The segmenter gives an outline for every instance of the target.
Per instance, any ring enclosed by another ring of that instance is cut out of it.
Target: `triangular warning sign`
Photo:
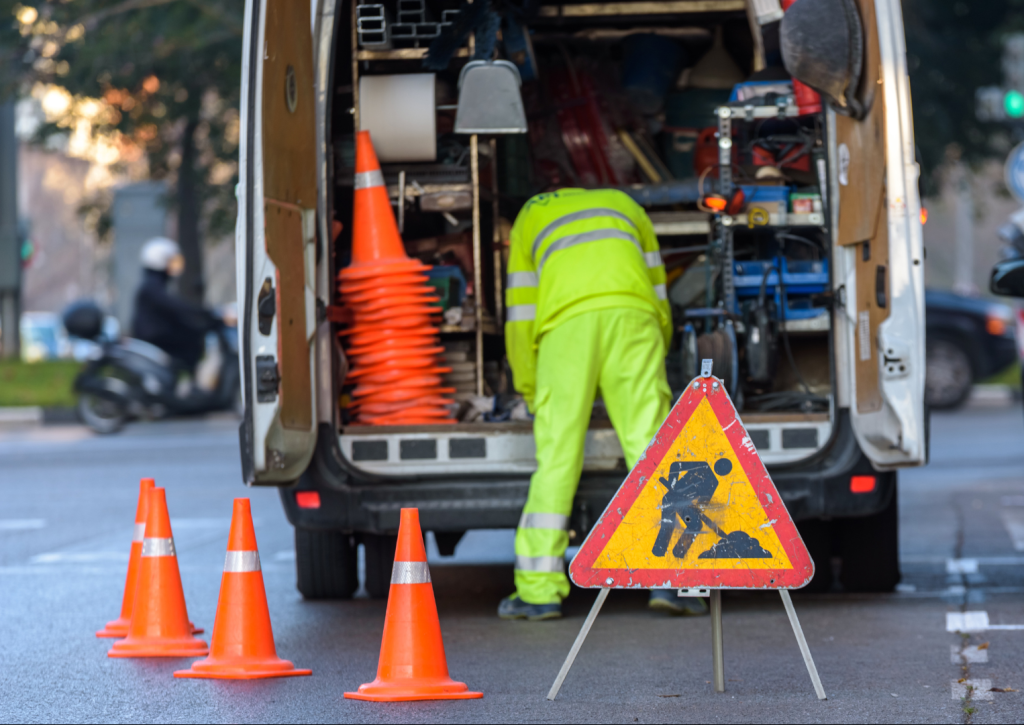
[[[815,567],[795,526],[720,380],[709,376],[691,381],[644,453],[585,540],[570,566],[570,577],[578,586],[601,588],[799,588],[810,582]]]

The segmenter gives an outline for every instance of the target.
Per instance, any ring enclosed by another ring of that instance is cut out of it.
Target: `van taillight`
[[[850,491],[856,494],[874,492],[876,485],[876,476],[852,476],[850,480]]]
[[[319,509],[321,504],[319,492],[315,491],[301,491],[296,493],[296,502],[299,508],[308,509]]]

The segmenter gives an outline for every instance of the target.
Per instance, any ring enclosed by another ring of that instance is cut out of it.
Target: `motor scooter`
[[[183,369],[163,350],[142,340],[127,338],[112,341],[102,339],[99,326],[92,322],[96,314],[103,315],[98,309],[92,310],[80,303],[65,313],[65,324],[70,334],[97,342],[98,347],[76,378],[72,389],[78,394],[77,411],[81,421],[98,434],[110,434],[118,431],[131,419],[151,420],[175,416],[194,415],[223,410],[240,411],[242,406],[236,328],[217,319],[211,331],[217,343],[208,347],[207,358],[212,356],[215,369],[215,382],[207,389],[198,385],[182,386],[179,381]],[[212,361],[204,358],[199,367]]]

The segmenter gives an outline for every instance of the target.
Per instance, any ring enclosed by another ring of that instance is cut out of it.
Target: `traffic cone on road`
[[[277,657],[256,541],[251,516],[249,498],[235,498],[232,521],[209,657],[194,663],[190,669],[174,672],[175,678],[256,679],[312,674],[310,669],[296,669],[291,662]]]
[[[123,597],[120,617],[107,623],[103,629],[95,634],[100,638],[122,638],[127,635],[131,619],[137,586],[138,570],[144,537],[148,497],[148,493],[156,485],[153,478],[142,478],[140,482],[140,491],[138,500],[126,582]],[[204,631],[192,625],[193,634],[199,634]]]
[[[402,508],[377,677],[373,682],[361,685],[356,692],[344,692],[345,698],[372,701],[398,701],[482,698],[482,693],[469,691],[464,683],[453,681],[449,675],[417,509]]]
[[[207,644],[193,636],[193,628],[188,618],[167,507],[165,489],[155,486],[148,494],[145,535],[142,546],[138,571],[138,581],[130,626],[126,638],[114,644],[108,653],[108,657],[189,657],[207,655]]]
[[[140,490],[135,519],[134,532],[130,552],[127,576],[123,596],[120,617],[107,623],[103,630],[97,632],[96,636],[100,638],[121,638],[127,635],[131,619],[136,590],[139,563],[145,528],[148,492],[156,485],[152,478],[142,478],[140,482]]]

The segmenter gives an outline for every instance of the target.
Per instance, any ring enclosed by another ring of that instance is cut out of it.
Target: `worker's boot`
[[[516,593],[505,598],[499,603],[498,616],[503,619],[526,619],[530,621],[539,621],[549,619],[560,618],[562,615],[560,603],[539,604],[531,604],[524,601]]]
[[[649,608],[665,612],[672,615],[699,616],[708,614],[708,606],[701,597],[678,597],[675,590],[656,589],[650,591]]]

